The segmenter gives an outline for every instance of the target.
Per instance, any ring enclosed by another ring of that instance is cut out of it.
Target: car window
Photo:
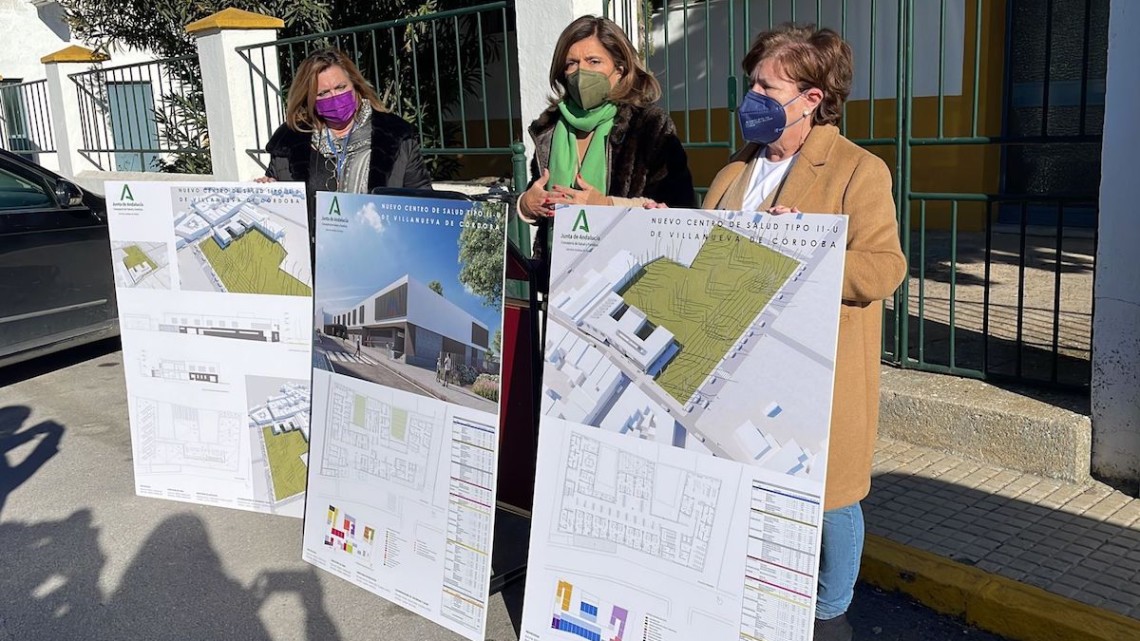
[[[45,186],[17,175],[3,168],[0,168],[0,214],[14,210],[27,209],[38,209],[54,207],[54,199]]]

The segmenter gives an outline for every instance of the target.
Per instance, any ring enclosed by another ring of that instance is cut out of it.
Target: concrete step
[[[885,437],[939,450],[1004,468],[1072,482],[1091,481],[1091,423],[1087,408],[1088,400],[1077,395],[1045,393],[1034,390],[1005,389],[982,381],[883,366],[882,375],[879,434]]]

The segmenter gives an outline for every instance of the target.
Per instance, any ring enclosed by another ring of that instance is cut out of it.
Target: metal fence
[[[285,98],[296,68],[310,52],[330,46],[344,50],[380,94],[385,106],[416,126],[423,151],[436,180],[461,177],[513,175],[512,156],[518,151],[511,146],[523,135],[519,111],[513,2],[505,1],[275,41],[237,49],[249,65],[249,80],[255,97],[253,109],[257,147],[246,152],[266,163],[265,143],[285,118]]]
[[[79,152],[102,170],[148,172],[171,170],[189,173],[209,173],[209,155],[199,59],[195,54],[136,64],[94,69],[69,76],[78,88],[83,145]]]
[[[882,157],[892,169],[902,245],[911,266],[911,274],[884,310],[883,360],[900,366],[972,377],[1066,388],[1087,388],[1090,378],[1092,291],[1109,0],[642,0],[640,22],[622,21],[629,35],[648,44],[641,51],[664,88],[663,106],[672,112],[700,188],[740,145],[734,110],[748,84],[739,65],[757,32],[787,21],[809,22],[835,29],[853,46],[856,66],[854,89],[844,109],[843,134]],[[606,13],[630,16],[629,1],[610,0]]]
[[[39,80],[20,83],[0,85],[0,147],[34,161],[38,161],[39,154],[56,152],[46,80]]]

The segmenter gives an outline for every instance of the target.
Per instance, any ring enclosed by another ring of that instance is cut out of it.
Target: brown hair
[[[850,93],[853,73],[853,54],[850,45],[831,29],[816,29],[815,25],[798,25],[787,23],[759,34],[742,62],[743,70],[750,78],[754,77],[762,61],[772,58],[780,63],[788,77],[797,84],[801,92],[813,87],[822,91],[823,99],[813,114],[812,121],[814,125],[838,124],[842,117],[842,107]]]
[[[383,111],[383,106],[377,93],[363,76],[357,67],[343,51],[333,48],[313,52],[301,62],[288,91],[286,110],[286,123],[292,130],[304,132],[313,131],[321,121],[316,113],[315,106],[319,74],[333,66],[341,68],[349,79],[359,99],[367,100],[375,110]]]
[[[597,37],[609,55],[613,58],[616,67],[623,75],[609,95],[609,100],[614,103],[643,107],[655,103],[661,96],[661,88],[655,77],[647,71],[630,41],[622,29],[608,18],[587,15],[577,19],[565,28],[556,44],[551,64],[549,77],[550,85],[555,94],[554,103],[560,101],[566,94],[567,89],[565,71],[565,63],[570,49],[574,44],[592,37]]]

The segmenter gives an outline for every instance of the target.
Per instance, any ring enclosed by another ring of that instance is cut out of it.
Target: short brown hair
[[[609,100],[614,103],[644,107],[654,103],[661,97],[661,87],[655,77],[647,71],[628,37],[620,27],[607,18],[588,15],[577,19],[565,28],[557,41],[551,64],[549,77],[550,85],[555,94],[554,102],[558,102],[566,93],[565,62],[570,48],[578,42],[596,36],[614,61],[615,65],[623,75],[609,95]]]
[[[316,113],[315,106],[319,74],[333,66],[340,67],[348,77],[358,97],[369,102],[374,109],[383,111],[383,106],[376,91],[363,76],[357,67],[343,51],[333,48],[313,52],[301,62],[288,91],[286,109],[286,123],[293,130],[303,132],[312,132],[320,121]]]
[[[831,29],[816,29],[815,24],[801,25],[787,23],[759,34],[743,61],[743,70],[750,78],[754,77],[762,61],[773,58],[779,62],[790,79],[796,83],[802,92],[814,86],[823,92],[823,99],[813,115],[813,125],[839,124],[842,117],[842,107],[850,93],[853,74],[853,54],[850,45]]]

